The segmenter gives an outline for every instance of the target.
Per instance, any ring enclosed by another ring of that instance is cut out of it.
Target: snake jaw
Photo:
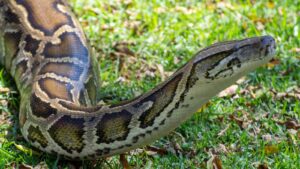
[[[263,53],[264,57],[263,57],[266,62],[270,61],[273,56],[275,55],[276,51],[276,43],[274,38],[270,36],[265,36],[263,40],[262,41],[264,47],[265,52]]]

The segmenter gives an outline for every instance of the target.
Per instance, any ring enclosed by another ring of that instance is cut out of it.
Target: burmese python
[[[46,152],[58,154],[70,158],[82,158],[103,157],[124,152],[149,143],[171,131],[188,118],[212,97],[250,71],[269,61],[275,51],[275,40],[269,36],[256,37],[240,40],[217,43],[202,50],[164,82],[145,94],[126,102],[114,105],[101,106],[96,104],[99,100],[98,92],[99,78],[98,66],[90,55],[85,37],[76,19],[73,15],[68,6],[63,0],[0,0],[0,61],[14,78],[21,96],[19,119],[20,128],[24,138],[34,146]]]

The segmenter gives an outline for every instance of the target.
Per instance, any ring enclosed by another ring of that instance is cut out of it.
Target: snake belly
[[[204,49],[197,53],[192,59],[179,69],[170,77],[150,91],[127,102],[113,105],[102,106],[96,104],[99,100],[99,69],[94,57],[90,56],[90,52],[83,31],[64,0],[0,0],[0,62],[13,77],[21,96],[19,115],[20,128],[24,138],[34,146],[43,151],[60,155],[70,158],[85,158],[104,157],[128,151],[147,144],[167,134],[187,119],[212,97],[244,75],[269,60],[274,53],[275,47],[274,39],[269,36],[258,37],[241,40],[218,43]]]

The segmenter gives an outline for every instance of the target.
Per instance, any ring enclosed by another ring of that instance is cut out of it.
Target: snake
[[[267,35],[216,43],[201,50],[169,77],[151,90],[135,98],[115,104],[99,104],[101,91],[100,84],[100,70],[98,62],[92,54],[88,42],[80,25],[67,2],[63,0],[0,0],[0,62],[13,78],[20,94],[19,124],[22,135],[32,146],[44,152],[61,156],[72,159],[101,158],[123,153],[151,143],[169,133],[190,117],[213,97],[243,76],[271,60],[275,53],[276,47],[274,37]]]

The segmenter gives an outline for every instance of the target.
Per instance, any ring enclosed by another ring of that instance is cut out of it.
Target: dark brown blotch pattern
[[[56,123],[53,124],[49,130],[49,133],[53,140],[63,149],[72,154],[72,150],[76,150],[79,154],[81,152],[84,147],[83,139],[84,131],[84,119],[80,118],[73,118],[69,116],[63,116],[63,117],[59,119]]]
[[[48,143],[47,139],[44,137],[41,131],[38,126],[36,127],[35,127],[31,125],[28,129],[28,140],[30,140],[32,142],[38,142],[41,146],[42,147],[44,148],[47,147]]]
[[[65,57],[76,58],[86,63],[88,62],[88,58],[89,56],[87,48],[83,45],[80,38],[74,33],[70,33],[66,32],[68,33],[63,33],[59,38],[61,39],[61,43],[57,44],[47,43],[45,46],[44,56],[50,58],[60,58]]]
[[[43,32],[47,35],[51,36],[54,32],[62,26],[65,25],[69,25],[73,27],[74,27],[74,25],[70,16],[58,10],[57,5],[59,4],[63,5],[62,1],[60,0],[41,0],[37,1],[25,0],[16,0],[17,4],[21,5],[26,9],[28,16],[27,14],[27,19],[31,26]]]
[[[141,122],[140,126],[141,128],[145,128],[153,125],[155,118],[159,116],[162,111],[172,102],[173,98],[175,95],[178,84],[180,81],[182,77],[182,73],[180,73],[172,79],[161,88],[142,100],[137,104],[139,105],[148,101],[150,101],[154,102],[152,107],[146,111],[142,113],[142,114],[139,119],[140,123]]]
[[[4,18],[7,23],[11,23],[18,24],[20,23],[19,18],[18,16],[9,9],[9,10],[6,11],[4,15]]]
[[[238,58],[234,58],[228,62],[227,66],[229,67],[238,66],[236,67],[241,67],[241,62]]]
[[[105,114],[96,126],[97,132],[96,130],[96,134],[98,137],[97,142],[98,144],[103,143],[110,143],[116,141],[121,141],[126,139],[128,134],[130,130],[128,126],[131,120],[132,114],[128,112],[124,110],[120,112],[116,112],[109,114]]]
[[[31,110],[32,110],[32,114],[37,117],[47,118],[52,115],[54,115],[58,112],[57,111],[55,108],[51,107],[50,103],[47,103],[43,101],[38,97],[34,94],[32,94],[30,102]]]
[[[26,51],[31,53],[33,57],[34,56],[35,56],[40,43],[40,41],[33,38],[29,35],[28,34],[25,38],[25,42],[26,42],[24,49]]]
[[[222,60],[230,55],[235,51],[233,50],[229,50],[227,51],[223,51],[215,54],[215,55],[208,57],[211,59],[202,60],[204,61],[196,63],[194,67],[199,69],[201,67],[196,65],[198,65],[198,63],[201,63],[201,65],[206,65],[211,66],[204,71],[206,71],[205,78],[207,78],[213,80],[217,77],[219,73],[220,73],[225,70],[222,70],[218,73],[216,75],[212,75],[208,72],[211,70],[215,69],[215,67],[219,65]],[[197,74],[195,73],[192,75],[197,76]],[[227,69],[233,69],[231,68],[224,68]]]

